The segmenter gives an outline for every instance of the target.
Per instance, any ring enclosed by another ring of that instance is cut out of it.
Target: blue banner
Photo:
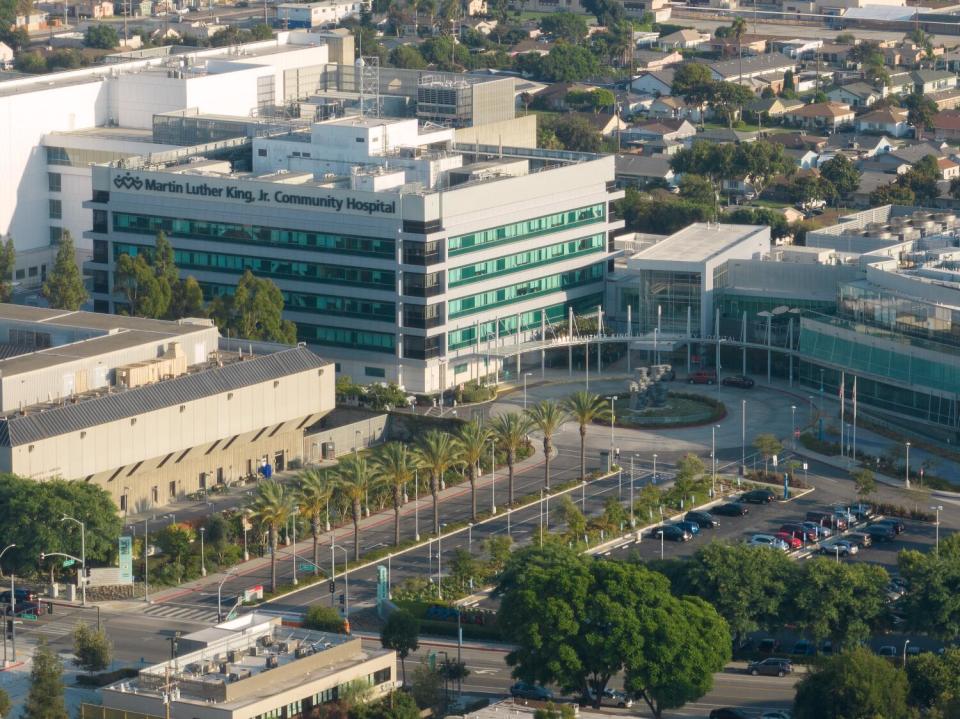
[[[132,538],[128,536],[121,536],[119,539],[119,558],[120,580],[124,584],[133,582],[133,575]]]

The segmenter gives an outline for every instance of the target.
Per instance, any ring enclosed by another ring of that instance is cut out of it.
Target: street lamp
[[[903,650],[902,666],[905,668],[906,664],[907,650],[908,645],[911,643],[909,639],[906,639],[904,643]]]
[[[4,548],[0,553],[0,560],[2,560],[3,555],[10,549],[17,546],[14,542]],[[2,565],[0,565],[0,578],[4,577],[3,576],[2,571]]]
[[[495,470],[495,439],[490,439],[491,453],[491,514],[496,514],[497,510],[495,502],[495,483],[496,479]]]
[[[144,562],[144,578],[145,590],[144,599],[147,604],[149,604],[149,589],[148,566],[149,544],[149,517],[144,517],[144,524],[145,527],[144,532],[143,554]],[[247,558],[246,551],[246,541],[245,544],[245,559]],[[246,529],[245,531],[245,540],[246,538]]]
[[[527,408],[527,378],[533,374],[529,372],[523,373],[523,408],[525,412]]]
[[[712,448],[711,452],[712,464],[712,494],[715,495],[716,491],[715,489],[717,464],[716,451],[716,429],[720,428],[719,424],[712,427]]]
[[[87,606],[86,595],[86,580],[85,549],[85,524],[77,519],[63,514],[61,521],[71,521],[79,525],[81,529],[81,564],[82,580],[81,584],[82,598],[82,606]]]
[[[293,564],[292,583],[294,586],[298,586],[297,571],[297,566],[298,560],[296,552],[296,520],[299,509],[296,506],[291,514],[292,534],[292,554]]]
[[[939,524],[940,526],[939,516],[940,512],[944,510],[942,505],[937,505],[935,506],[931,506],[930,509],[936,511],[936,521],[935,525],[936,533],[936,539],[935,552],[938,557],[939,555]]]
[[[910,488],[909,470],[909,457],[911,442],[908,441],[904,443],[906,448],[905,469],[905,488],[908,489]]]
[[[415,469],[415,496],[414,500],[415,506],[415,541],[420,542],[419,523],[419,492],[418,469]]]
[[[349,620],[349,583],[348,566],[349,556],[347,548],[331,542],[331,573],[330,577],[331,581],[335,581],[335,549],[340,549],[344,554],[344,580],[345,584],[344,605],[344,618]]]
[[[746,428],[746,401],[744,398],[741,402],[741,469],[738,473],[738,478],[740,473],[745,471],[745,450]]]
[[[796,432],[797,430],[795,417],[796,411],[796,405],[791,405],[791,435],[792,449],[796,451]]]
[[[199,528],[201,543],[201,576],[205,577],[207,574],[205,563],[204,540],[205,532],[205,527]]]
[[[445,523],[440,525],[437,540],[438,544],[437,561],[437,581],[438,599],[442,600],[442,570],[441,566],[442,550],[442,540],[443,530],[447,525]]]
[[[653,466],[652,483],[656,486],[657,480],[656,463],[658,454],[654,453],[652,456],[653,460]]]
[[[632,530],[635,526],[634,505],[634,462],[636,455],[632,454],[630,460],[630,522]]]
[[[217,599],[218,611],[217,615],[219,623],[224,621],[222,611],[221,596],[222,598],[222,587],[229,577],[238,569],[237,564],[227,570],[223,579],[219,583],[217,589]]]
[[[615,438],[615,403],[618,399],[618,396],[614,395],[609,397],[610,403],[610,454],[608,462],[608,469],[612,464],[614,456]]]

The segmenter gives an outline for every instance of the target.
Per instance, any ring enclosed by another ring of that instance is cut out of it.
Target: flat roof
[[[629,260],[660,261],[704,262],[712,257],[738,244],[748,237],[764,229],[764,225],[751,225],[702,223],[694,223],[650,247],[631,256]]]

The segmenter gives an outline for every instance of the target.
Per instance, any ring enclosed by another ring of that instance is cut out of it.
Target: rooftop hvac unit
[[[260,647],[256,645],[253,645],[248,648],[247,653],[251,656],[257,656],[259,653]]]
[[[219,673],[222,674],[227,674],[228,664],[227,662],[223,662],[219,664]]]
[[[230,663],[237,663],[240,659],[241,655],[240,651],[234,649],[227,652],[227,658]]]
[[[273,639],[270,635],[266,635],[261,637],[259,641],[262,646],[266,647],[270,647],[273,643]]]
[[[274,654],[270,654],[266,659],[265,669],[271,669],[279,667],[279,657]]]
[[[295,656],[297,659],[306,657],[314,653],[310,647],[302,646],[297,648],[295,652]]]
[[[288,642],[280,642],[278,645],[278,651],[281,653],[288,653],[290,650],[290,646]]]

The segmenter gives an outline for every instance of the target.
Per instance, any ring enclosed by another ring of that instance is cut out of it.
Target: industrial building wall
[[[491,122],[455,130],[455,141],[459,144],[501,145],[505,147],[536,148],[537,115],[526,115],[496,122]]]
[[[514,94],[515,82],[514,77],[507,77],[502,79],[473,84],[472,89],[473,108],[472,113],[472,124],[478,125],[509,120],[515,116],[516,103]]]

